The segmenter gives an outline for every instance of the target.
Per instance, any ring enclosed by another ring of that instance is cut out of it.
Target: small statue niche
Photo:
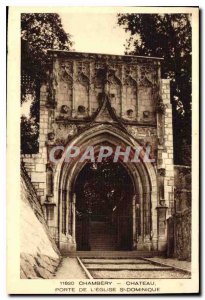
[[[79,105],[81,106],[78,106],[78,113],[82,115],[83,114],[85,114],[86,110],[86,109],[83,105]]]
[[[66,105],[62,105],[61,109],[61,113],[64,114],[68,114],[69,112],[69,107]]]
[[[127,112],[127,116],[131,118],[132,118],[134,113],[132,109],[128,109]]]

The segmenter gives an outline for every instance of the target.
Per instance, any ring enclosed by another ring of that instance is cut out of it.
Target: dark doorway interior
[[[100,163],[87,163],[81,171],[78,176],[75,187],[76,199],[76,233],[77,251],[86,250],[94,250],[98,251],[103,250],[132,250],[132,207],[133,187],[131,179],[127,171],[120,162],[114,163],[108,159]]]

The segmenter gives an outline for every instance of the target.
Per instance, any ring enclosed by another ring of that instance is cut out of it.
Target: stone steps
[[[105,271],[108,272],[131,271],[136,272],[140,272],[147,271],[145,272],[164,271],[171,271],[174,269],[170,266],[165,266],[158,263],[154,263],[150,261],[146,260],[142,258],[132,259],[124,259],[120,258],[110,259],[103,259],[95,258],[89,259],[85,258],[81,258],[81,261],[86,270],[92,274],[94,273],[92,272],[101,272]]]
[[[64,255],[65,256],[73,257],[90,258],[103,258],[101,259],[110,258],[117,258],[119,259],[124,258],[122,259],[131,258],[137,258],[148,257],[146,258],[161,256],[161,257],[165,256],[165,252],[159,251],[144,251],[138,250],[140,251],[83,251],[69,252]]]
[[[152,266],[150,263],[148,267],[145,263],[142,268],[142,265],[127,265],[123,264],[123,265],[118,264],[112,265],[94,265],[96,264],[88,265],[86,263],[85,267],[89,270],[96,270],[100,271],[105,270],[117,271],[124,270],[143,271],[165,271],[174,269],[171,267],[168,267]]]
[[[112,228],[111,228],[107,222],[97,222],[97,221],[91,223],[90,231],[90,235],[89,240],[91,248],[91,251],[100,251],[115,250],[117,246],[115,240],[115,239]]]
[[[142,260],[138,259],[120,259],[117,263],[118,264],[146,264],[149,262],[143,262]],[[95,261],[95,263],[100,264],[104,264],[108,263],[111,264],[116,264],[116,260],[117,259],[100,259],[96,258]],[[93,259],[85,259],[87,258],[83,259],[83,258],[81,259],[83,263],[89,264],[93,262]]]

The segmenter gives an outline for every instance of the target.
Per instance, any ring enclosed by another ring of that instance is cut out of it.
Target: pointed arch
[[[140,235],[138,243],[138,247],[148,245],[145,247],[150,247],[151,240],[153,236],[153,230],[156,235],[157,229],[152,226],[157,224],[156,217],[157,195],[157,191],[156,170],[154,165],[150,162],[146,163],[141,160],[139,163],[130,162],[126,163],[122,162],[129,175],[132,180],[136,197],[141,209],[141,224]],[[56,197],[53,198],[58,200],[59,214],[59,241],[62,241],[62,236],[65,240],[67,235],[72,236],[72,231],[69,227],[69,222],[68,218],[73,214],[68,211],[62,213],[62,203],[68,210],[72,207],[75,182],[78,175],[87,162],[79,162],[79,158],[66,163],[62,158],[57,166],[57,173],[55,179],[55,189]],[[77,136],[66,145],[65,152],[69,146],[78,146],[83,151],[88,146],[99,146],[109,142],[114,147],[121,145],[125,147],[130,146],[132,150],[140,146],[140,143],[124,132],[121,129],[109,124],[102,124],[96,125],[96,124]],[[65,223],[67,223],[67,228],[65,228]],[[63,227],[63,233],[62,230],[62,225]]]

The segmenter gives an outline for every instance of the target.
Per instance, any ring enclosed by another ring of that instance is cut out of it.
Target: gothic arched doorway
[[[132,163],[120,160],[118,163],[108,162],[111,168],[113,163],[114,170],[120,169],[119,174],[112,172],[114,179],[109,180],[112,182],[119,181],[120,194],[125,201],[120,201],[120,197],[116,197],[117,201],[125,205],[115,218],[114,229],[114,238],[123,242],[118,243],[112,249],[120,250],[124,249],[131,250],[157,249],[158,243],[157,203],[157,187],[156,172],[154,166],[150,163],[143,163],[143,150],[140,158],[140,162]],[[96,219],[95,215],[99,215],[99,210],[109,222],[109,213],[113,208],[112,204],[108,210],[112,197],[99,200],[95,213],[86,215],[86,211],[82,212],[78,209],[86,203],[82,193],[85,182],[83,178],[89,179],[89,183],[91,183],[92,174],[96,174],[95,169],[103,171],[99,166],[91,164],[89,159],[87,162],[81,162],[79,158],[73,159],[68,163],[63,158],[58,164],[54,190],[55,196],[58,201],[58,237],[59,247],[62,253],[66,253],[73,251],[87,249],[92,249],[92,244],[90,247],[90,232],[86,228],[90,229],[94,222],[104,222]],[[135,141],[130,141],[129,136],[116,128],[113,131],[113,126],[100,124],[99,126],[94,126],[83,133],[66,146],[69,147],[73,145],[78,146],[83,151],[89,146],[94,146],[96,150],[95,155],[98,156],[99,145],[108,145],[114,148],[121,144],[124,147],[128,146],[136,148],[140,145]],[[101,185],[95,184],[94,192],[98,190],[105,195],[105,189],[102,184],[103,178]],[[86,229],[83,235],[86,241],[81,240],[82,235],[78,231],[82,229]],[[119,178],[123,178],[122,174],[124,174],[125,181],[121,182]],[[105,202],[108,204],[106,208],[101,204]],[[123,241],[123,235],[127,241]],[[115,231],[118,230],[120,237]],[[119,227],[116,227],[119,221]],[[89,213],[89,205],[87,208]],[[81,218],[81,226],[79,221]]]
[[[87,163],[82,169],[78,175],[75,183],[76,205],[76,238],[77,250],[132,250],[133,244],[133,226],[132,203],[134,192],[132,180],[124,166],[120,162],[114,163],[111,159],[107,159],[100,163]]]

